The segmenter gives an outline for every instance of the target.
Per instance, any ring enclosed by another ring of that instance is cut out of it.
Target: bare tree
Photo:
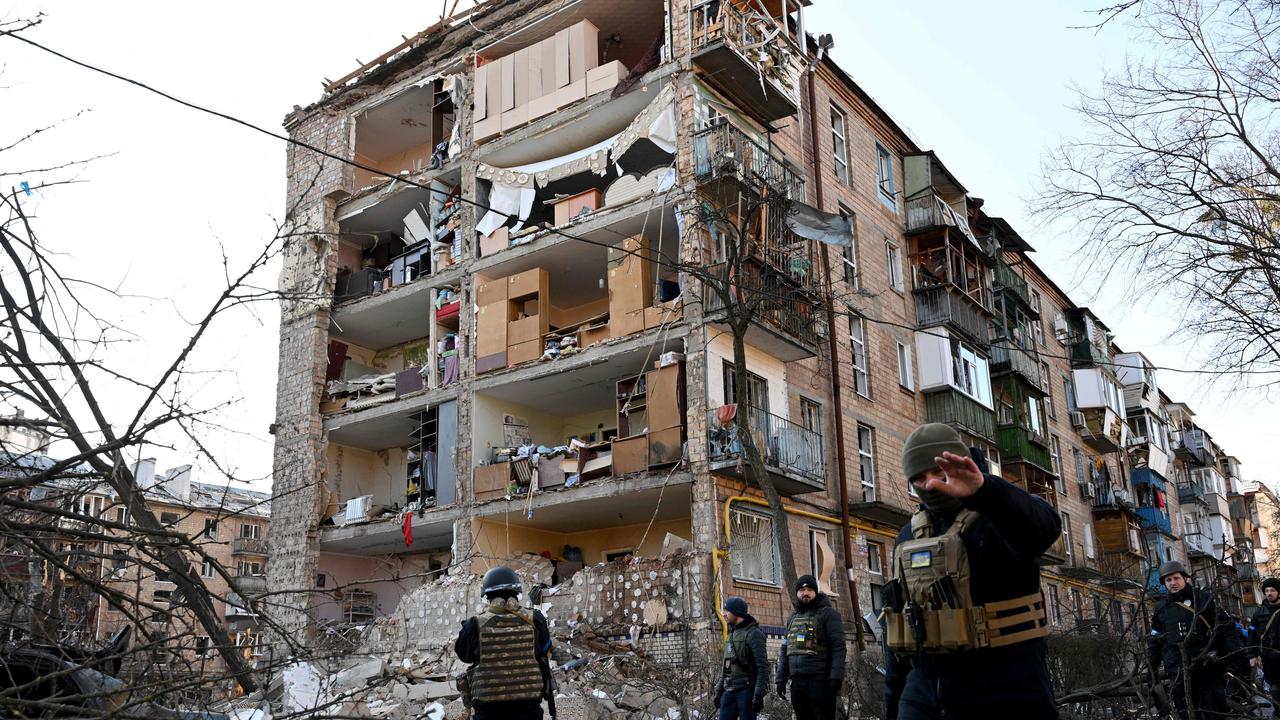
[[[1280,368],[1280,151],[1276,112],[1280,107],[1279,36],[1280,8],[1268,0],[1134,0],[1100,10],[1103,24],[1126,21],[1144,41],[1151,57],[1130,59],[1122,71],[1105,77],[1097,94],[1082,93],[1078,110],[1090,131],[1079,139],[1068,140],[1045,160],[1043,187],[1034,207],[1046,221],[1067,217],[1084,231],[1089,268],[1111,268],[1093,279],[1100,285],[1116,275],[1132,277],[1133,293],[1160,295],[1169,307],[1184,306],[1180,333],[1212,342],[1208,363],[1213,370],[1240,375],[1261,375],[1262,385],[1275,385]]]

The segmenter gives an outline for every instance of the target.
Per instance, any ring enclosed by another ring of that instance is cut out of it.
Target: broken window
[[[204,521],[203,537],[211,539],[216,539],[218,522],[216,519],[210,519],[206,518]]]
[[[901,250],[897,245],[886,239],[886,255],[890,284],[891,288],[897,291],[902,292],[905,288],[902,264],[902,255]]]
[[[900,386],[908,390],[914,390],[914,373],[911,350],[909,346],[901,341],[897,341],[898,377]]]
[[[830,111],[832,138],[833,168],[835,175],[842,183],[849,184],[847,133],[847,115],[832,104]]]
[[[877,152],[877,185],[881,201],[892,209],[896,210],[896,198],[892,164],[893,160],[892,153],[877,142],[876,148]]]
[[[774,536],[772,520],[764,515],[736,510],[732,510],[730,518],[733,539],[731,555],[733,576],[738,579],[771,584],[778,583]]]
[[[162,512],[160,515],[160,521],[162,525],[169,527],[175,525],[179,520],[178,514],[173,512]]]

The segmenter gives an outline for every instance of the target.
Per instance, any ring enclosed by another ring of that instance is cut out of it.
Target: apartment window
[[[215,539],[217,534],[217,529],[218,521],[215,519],[209,519],[207,517],[204,521],[204,525],[203,536],[210,539]]]
[[[206,636],[196,636],[195,641],[195,649],[197,653],[203,653],[209,649],[210,649],[210,638]]]
[[[178,514],[173,512],[162,512],[160,515],[160,520],[161,524],[167,527],[170,527],[176,524],[179,520]]]
[[[1094,559],[1096,555],[1095,550],[1095,544],[1093,528],[1091,523],[1086,522],[1084,525],[1084,542],[1085,556],[1089,559]]]
[[[821,435],[822,431],[822,409],[819,403],[802,396],[800,399],[800,416],[802,426],[807,430]]]
[[[766,379],[749,371],[746,372],[747,384],[745,398],[739,396],[736,385],[735,365],[730,361],[726,360],[723,366],[723,379],[724,399],[726,404],[739,403],[766,413],[769,409],[768,396],[768,384]]]
[[[1085,468],[1085,461],[1082,451],[1078,448],[1073,447],[1072,450],[1075,473],[1075,478],[1077,483],[1081,488],[1086,484]]]
[[[112,565],[114,569],[122,569],[127,566],[129,557],[126,550],[118,549],[112,550]]]
[[[1040,383],[1046,394],[1044,401],[1048,418],[1053,419],[1056,417],[1053,399],[1053,392],[1050,380],[1049,368],[1047,363],[1040,363]]]
[[[1067,408],[1069,412],[1077,412],[1078,408],[1075,402],[1073,384],[1071,378],[1067,376],[1062,376],[1062,383],[1064,390],[1064,396]]]
[[[890,241],[886,240],[886,251],[887,265],[891,289],[901,292],[905,290],[902,262],[902,256],[901,249],[895,244]]]
[[[205,578],[210,578],[214,577],[214,567],[212,561],[206,559],[203,561],[201,569],[201,576]]]
[[[771,519],[764,515],[736,510],[730,510],[730,522],[733,533],[733,548],[731,556],[733,576],[737,579],[770,584],[778,583],[774,533]]]
[[[873,611],[878,614],[883,610],[883,600],[882,596],[885,573],[884,562],[885,553],[881,544],[873,542],[867,542],[867,570],[869,578]]]
[[[259,576],[263,574],[263,570],[261,562],[255,561],[238,561],[237,566],[237,575],[242,576]]]
[[[170,590],[155,590],[153,593],[153,601],[159,603],[170,603],[172,591]]]
[[[1050,447],[1051,469],[1058,477],[1057,485],[1060,493],[1066,493],[1065,473],[1063,471],[1062,466],[1060,440],[1057,435],[1050,436]]]
[[[1031,433],[1042,436],[1044,435],[1044,421],[1042,415],[1041,400],[1032,396],[1027,396],[1027,410],[1028,416],[1027,428]]]
[[[1041,295],[1035,289],[1029,289],[1029,297],[1030,305],[1037,314],[1037,318],[1032,324],[1032,329],[1037,346],[1043,347],[1045,342],[1043,321],[1039,316],[1041,308]]]
[[[1065,512],[1061,512],[1061,516],[1062,536],[1065,548],[1065,554],[1069,563],[1073,560],[1073,555],[1072,534],[1069,514]]]
[[[127,509],[122,506],[116,508],[115,517],[116,523],[120,525],[127,525]]]
[[[1093,618],[1100,621],[1104,619],[1103,601],[1099,595],[1093,593],[1092,597],[1093,611]]]
[[[890,207],[896,210],[896,202],[893,169],[893,157],[889,150],[877,143],[877,185],[881,201]]]
[[[874,446],[874,430],[870,427],[859,423],[857,427],[858,445],[860,468],[860,479],[863,491],[863,501],[869,502],[877,500],[877,494]]]
[[[910,346],[900,341],[896,341],[896,346],[897,350],[898,372],[899,385],[908,390],[914,390],[914,371]]]
[[[1048,600],[1050,615],[1050,620],[1052,624],[1057,625],[1061,624],[1062,620],[1058,587],[1055,585],[1048,585]]]
[[[845,206],[839,205],[839,214],[850,222],[851,232],[850,245],[842,249],[843,276],[846,283],[855,291],[860,288],[860,282],[857,252],[857,221],[856,214]]]
[[[157,570],[154,575],[155,582],[164,583],[171,583],[173,582],[171,573],[167,571]]]
[[[831,116],[833,167],[836,176],[842,183],[849,184],[847,131],[847,115],[832,104],[831,111]]]
[[[1070,594],[1072,602],[1072,609],[1075,614],[1077,621],[1083,618],[1084,607],[1079,590],[1076,588],[1071,588]]]
[[[325,588],[327,584],[327,575],[324,573],[319,573],[316,575],[315,588]]]
[[[989,408],[992,407],[991,387],[988,361],[973,349],[963,343],[953,342],[951,346],[953,369],[955,379],[953,385],[962,392]]]
[[[260,525],[245,523],[240,524],[240,538],[251,539],[260,539],[261,535],[261,529]]]
[[[867,345],[865,331],[865,319],[857,316],[852,316],[849,321],[850,339],[852,350],[852,359],[854,379],[854,390],[860,395],[870,398]]]

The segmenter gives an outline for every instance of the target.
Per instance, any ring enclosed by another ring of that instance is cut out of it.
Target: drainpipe
[[[825,303],[828,326],[828,346],[831,371],[831,391],[833,403],[842,536],[846,575],[854,616],[856,646],[859,653],[865,651],[859,597],[853,567],[853,562],[847,479],[846,473],[842,394],[839,371],[839,359],[835,334],[835,317],[831,287],[832,282],[830,264],[827,248],[820,243],[819,247],[824,278]],[[809,125],[812,154],[813,182],[817,206],[821,211],[823,204],[820,155],[816,122],[815,78],[817,62],[807,71]]]

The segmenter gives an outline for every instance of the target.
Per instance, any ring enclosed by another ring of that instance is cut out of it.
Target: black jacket
[[[826,654],[818,656],[799,655],[789,658],[787,654],[787,645],[785,637],[779,652],[776,682],[781,683],[794,676],[810,676],[843,681],[847,649],[845,645],[843,623],[837,610],[833,607],[825,594],[817,593],[815,599],[808,603],[802,603],[793,598],[794,611],[788,620],[787,625],[798,615],[809,613],[814,614],[819,634],[819,643],[826,648]]]
[[[944,714],[950,718],[990,718],[996,710],[1000,716],[1034,719],[1058,717],[1046,661],[1047,647],[1043,637],[998,648],[985,648],[957,653],[897,655],[885,648],[886,662],[885,699],[888,719],[895,719],[900,701],[913,706],[926,714]],[[970,562],[970,592],[975,605],[1033,594],[1041,591],[1038,557],[1056,541],[1062,531],[1059,516],[1050,505],[994,475],[984,474],[984,485],[962,504],[982,516],[961,534]],[[935,533],[941,534],[955,517],[932,516]],[[910,522],[900,530],[897,543],[912,540]],[[985,459],[977,463],[985,471]]]
[[[723,690],[752,689],[754,698],[763,698],[768,688],[768,667],[766,639],[754,617],[747,615],[732,627],[726,644],[732,647],[738,660],[727,671],[722,673],[714,691],[717,695]]]
[[[1148,645],[1148,658],[1153,670],[1159,669],[1162,663],[1167,671],[1174,674],[1182,668],[1181,648],[1184,644],[1194,669],[1215,670],[1225,669],[1223,663],[1242,651],[1242,642],[1232,619],[1218,607],[1211,593],[1188,585],[1180,592],[1169,595],[1160,601],[1153,612],[1151,624],[1152,630]]]
[[[1273,605],[1264,600],[1255,612],[1251,620],[1250,646],[1247,653],[1252,657],[1261,657],[1266,664],[1280,667],[1280,603]]]

